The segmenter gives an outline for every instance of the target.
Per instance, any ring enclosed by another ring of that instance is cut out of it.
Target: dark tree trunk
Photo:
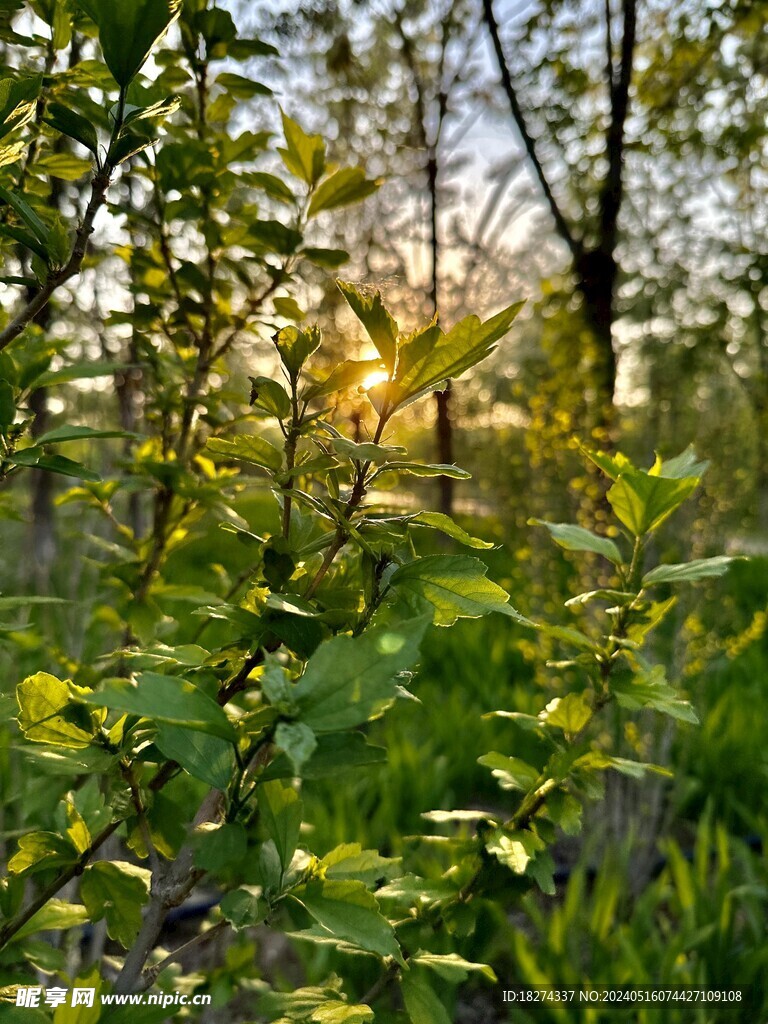
[[[32,554],[31,567],[35,581],[36,589],[44,591],[48,589],[50,570],[56,556],[57,546],[53,498],[54,492],[54,474],[38,470],[30,474],[31,497],[30,501],[31,519],[30,529]],[[30,395],[29,406],[34,418],[31,431],[33,441],[49,429],[50,415],[47,402],[47,393],[45,389],[37,389]]]
[[[624,186],[625,129],[629,110],[630,90],[635,52],[637,20],[636,0],[621,0],[621,37],[615,54],[612,30],[610,5],[606,5],[606,86],[609,102],[610,116],[605,133],[605,155],[607,170],[597,193],[598,214],[593,241],[572,224],[559,204],[540,156],[537,141],[531,133],[507,62],[491,0],[483,0],[483,16],[489,32],[511,114],[555,225],[557,233],[569,249],[577,288],[583,299],[587,323],[593,336],[594,356],[590,383],[594,426],[603,428],[604,442],[611,443],[615,434],[615,405],[616,363],[612,329],[615,317],[615,294],[618,275],[618,265],[615,254]]]
[[[614,299],[618,267],[612,251],[591,250],[581,253],[574,264],[574,271],[584,303],[586,318],[592,333],[595,351],[592,372],[594,390],[593,403],[595,425],[606,429],[608,434],[605,440],[609,440],[613,425],[616,377],[616,361],[613,343]]]

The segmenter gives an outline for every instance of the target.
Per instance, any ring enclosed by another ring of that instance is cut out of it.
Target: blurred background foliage
[[[334,161],[361,164],[384,184],[374,196],[320,226],[324,242],[350,253],[344,277],[379,289],[404,325],[438,309],[446,325],[473,311],[487,316],[524,294],[529,300],[506,346],[426,414],[411,414],[411,453],[471,469],[473,479],[436,495],[467,529],[499,545],[484,557],[521,612],[552,619],[580,581],[573,559],[525,524],[532,515],[600,525],[606,515],[599,481],[584,469],[573,440],[617,443],[638,461],[693,445],[712,465],[691,511],[660,533],[658,556],[672,561],[724,551],[752,555],[723,579],[682,594],[658,657],[685,687],[701,718],[700,727],[647,720],[624,731],[625,748],[673,767],[674,780],[619,782],[589,818],[583,839],[558,846],[558,893],[552,900],[528,894],[525,915],[492,917],[459,952],[473,960],[492,962],[503,982],[684,984],[765,988],[768,884],[765,847],[768,830],[768,316],[767,192],[768,5],[762,0],[625,0],[481,4],[480,0],[321,0],[281,4],[220,0],[246,36],[257,35],[280,51],[258,70],[273,95],[239,95],[232,127],[274,131],[282,108],[327,139]],[[306,783],[305,797],[318,853],[349,840],[399,855],[429,810],[494,806],[498,788],[476,761],[502,729],[482,715],[498,706],[534,714],[548,685],[539,667],[559,650],[494,617],[430,634],[414,691],[423,704],[403,703],[369,732],[388,751],[387,764],[358,773],[343,784]],[[112,624],[100,587],[96,550],[108,541],[99,515],[66,501],[66,483],[34,470],[21,486],[0,489],[6,544],[0,578],[2,593],[55,593],[73,604],[35,607],[0,652],[3,693],[42,665],[97,658]],[[114,309],[145,269],[138,260],[96,259],[62,323],[49,333],[54,371],[82,361],[122,362],[129,337]],[[68,385],[65,373],[34,399],[41,430],[67,416],[92,425],[142,429],[142,360],[134,354],[127,369]],[[4,844],[27,822],[51,813],[58,796],[45,775],[21,781],[9,731],[0,732]],[[326,268],[306,274],[300,304],[318,312],[339,359],[367,354]],[[238,576],[243,547],[217,529],[178,555],[173,578],[198,585]],[[219,387],[236,391],[270,359],[267,332],[256,329]],[[301,963],[269,969],[311,984],[351,966],[326,948],[308,950]],[[508,1020],[495,994],[463,990],[455,1021]],[[738,1021],[744,1009],[637,1010],[637,1021]],[[277,513],[268,495],[249,490],[235,505],[256,531],[269,530]],[[254,951],[239,938],[211,984],[228,993]],[[612,1021],[611,1011],[552,1010],[513,1019]],[[399,503],[435,501],[431,481],[418,481]],[[613,135],[622,76],[631,71],[619,138]],[[128,172],[115,202],[141,201],[141,189]],[[75,202],[82,182],[63,172],[62,204]],[[595,318],[603,296],[594,292],[610,278],[609,323]],[[102,449],[106,475],[123,457],[115,443]],[[129,241],[118,221],[96,246]],[[606,198],[606,181],[617,163],[622,187]],[[75,38],[74,64],[94,43]],[[360,423],[352,403],[339,414]],[[595,253],[614,262],[594,270]]]

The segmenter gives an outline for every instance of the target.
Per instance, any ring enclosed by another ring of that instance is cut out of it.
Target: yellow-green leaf
[[[125,862],[100,861],[85,868],[80,885],[80,894],[92,920],[97,921],[106,918],[108,935],[128,950],[137,936],[142,921],[142,906],[148,899],[151,874],[147,869]]]
[[[325,145],[320,135],[309,135],[292,119],[283,112],[282,117],[286,146],[278,149],[285,165],[292,174],[312,186],[320,179],[325,168]]]
[[[231,440],[217,438],[208,439],[207,450],[217,455],[222,456],[234,461],[242,462],[268,469],[274,472],[280,470],[282,463],[282,455],[278,449],[264,438],[254,435],[239,434]]]
[[[18,685],[16,694],[20,712],[18,718],[19,726],[27,739],[37,742],[73,748],[83,748],[90,744],[93,734],[90,712],[77,699],[91,691],[75,691],[70,681],[63,681],[47,673],[41,672],[27,678]]]
[[[606,494],[615,514],[634,536],[641,537],[659,527],[686,499],[695,489],[699,482],[699,477],[672,478],[653,476],[640,471],[626,471],[621,474]]]

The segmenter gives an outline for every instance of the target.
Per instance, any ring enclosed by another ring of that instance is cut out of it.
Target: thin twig
[[[158,963],[146,969],[142,974],[140,987],[144,990],[152,985],[165,968],[180,961],[185,954],[190,950],[205,944],[229,926],[229,921],[222,920],[206,930],[200,933],[173,951]]]
[[[96,215],[105,202],[111,175],[112,168],[108,164],[93,177],[90,199],[83,220],[76,233],[75,243],[68,261],[64,267],[48,276],[46,282],[14,319],[0,333],[0,352],[18,337],[48,303],[55,291],[62,285],[79,273],[87,251],[90,238],[94,230],[94,223]]]

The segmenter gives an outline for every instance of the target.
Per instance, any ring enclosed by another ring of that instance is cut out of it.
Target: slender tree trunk
[[[583,298],[587,321],[593,337],[594,353],[592,366],[594,423],[596,427],[603,428],[607,435],[604,440],[610,440],[614,427],[615,391],[617,370],[613,336],[615,290],[618,273],[618,265],[612,250],[593,249],[581,253],[575,262],[574,269],[578,288]]]
[[[608,168],[597,193],[598,212],[595,241],[588,243],[566,216],[554,192],[546,169],[540,157],[538,144],[531,131],[506,59],[493,6],[493,0],[483,0],[483,16],[489,32],[511,114],[555,225],[557,233],[570,251],[576,286],[583,299],[587,322],[593,335],[594,353],[590,386],[594,425],[605,432],[604,441],[610,442],[615,434],[615,408],[616,364],[613,334],[615,315],[615,294],[619,268],[615,253],[618,237],[618,223],[624,192],[625,127],[629,111],[630,90],[636,42],[637,16],[637,0],[621,0],[621,33],[616,54],[614,50],[611,7],[606,4],[605,26],[606,58],[605,77],[611,115],[606,128],[604,154]]]
[[[432,316],[438,313],[439,279],[438,195],[437,189],[438,179],[438,170],[437,147],[432,147],[429,152],[427,168],[430,205],[430,236],[431,270],[430,303]],[[452,386],[449,379],[444,390],[435,394],[437,411],[436,426],[436,444],[439,463],[449,464],[454,461],[452,406]],[[453,480],[448,477],[438,477],[438,498],[440,511],[447,515],[452,515],[454,495]]]
[[[32,556],[31,563],[37,589],[45,590],[48,586],[50,571],[56,556],[57,546],[53,497],[54,493],[54,475],[48,472],[38,471],[30,474],[31,500],[31,536]],[[50,412],[48,406],[47,389],[38,389],[31,394],[29,404],[34,417],[30,433],[34,441],[49,429]],[[60,212],[63,198],[63,185],[59,179],[53,177],[47,204]],[[46,331],[53,317],[51,305],[47,303],[32,320],[40,328]],[[72,39],[69,56],[69,68],[73,67],[80,59],[80,43],[76,33]],[[58,136],[53,145],[54,153],[64,152],[67,146],[63,136]],[[42,96],[38,101],[37,120],[42,119],[46,102]],[[52,49],[48,56],[47,71],[51,70],[56,59]],[[35,289],[29,289],[29,299],[33,299]]]

